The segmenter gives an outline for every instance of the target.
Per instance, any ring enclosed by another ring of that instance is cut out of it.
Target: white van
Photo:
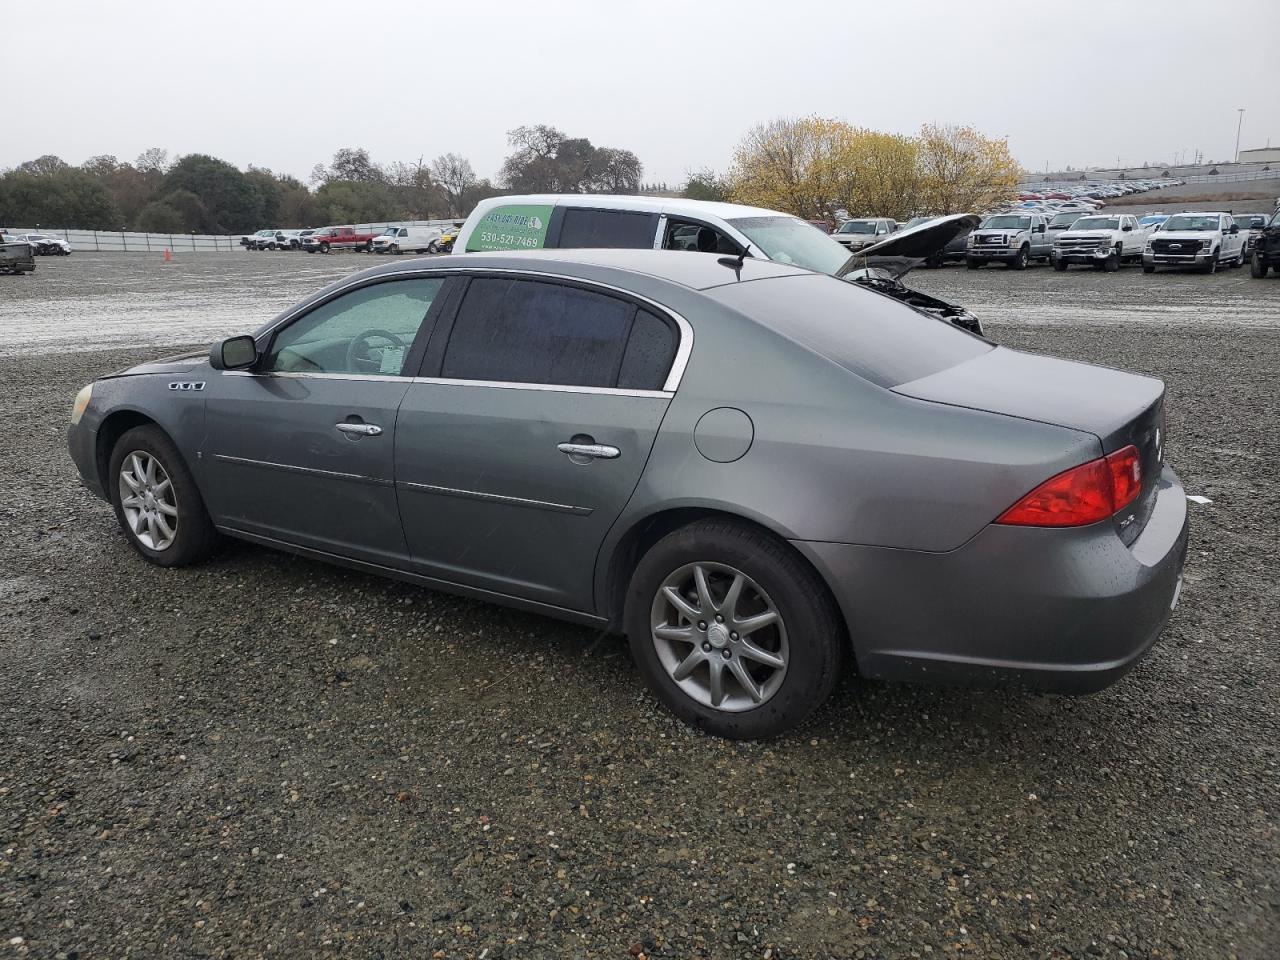
[[[378,254],[388,253],[393,254],[401,254],[406,252],[421,253],[438,253],[442,233],[441,228],[428,226],[389,226],[383,234],[372,239],[373,253]]]
[[[453,253],[550,249],[607,248],[677,250],[720,255],[729,264],[743,256],[772,259],[861,284],[979,334],[980,322],[962,308],[905,287],[898,281],[912,268],[943,249],[957,234],[973,229],[979,218],[971,215],[953,215],[936,218],[912,228],[890,233],[854,254],[812,223],[782,212],[724,202],[697,201],[680,198],[614,195],[551,194],[495,197],[480,201],[466,220],[453,244]]]

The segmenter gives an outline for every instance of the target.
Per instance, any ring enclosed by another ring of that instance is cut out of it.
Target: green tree
[[[191,154],[179,158],[164,176],[163,191],[165,196],[179,190],[187,191],[199,198],[205,212],[203,221],[191,228],[206,233],[244,233],[258,228],[263,221],[264,200],[261,191],[249,177],[225,161],[204,154]]]
[[[121,214],[109,194],[96,178],[82,170],[69,167],[43,167],[50,172],[32,173],[26,164],[0,178],[0,222],[15,226],[112,230],[122,227]]]
[[[716,174],[712,169],[704,167],[699,170],[689,173],[687,180],[681,192],[682,196],[688,199],[707,201],[724,201],[728,199],[728,185],[724,178]]]
[[[333,180],[323,185],[316,191],[315,198],[324,220],[332,224],[373,222],[396,218],[395,208],[384,184],[352,181]]]
[[[518,127],[508,132],[508,139],[513,151],[504,161],[500,177],[504,185],[513,192],[579,193],[584,192],[636,192],[644,169],[637,156],[629,150],[607,147],[596,147],[586,138],[570,138],[556,128],[544,125]]]
[[[187,232],[185,219],[182,213],[164,201],[154,201],[143,207],[136,220],[135,227],[138,231],[153,233],[180,233]]]

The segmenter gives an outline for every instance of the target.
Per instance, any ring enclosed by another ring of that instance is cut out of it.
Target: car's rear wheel
[[[150,562],[165,567],[189,565],[204,559],[215,545],[217,537],[191,473],[170,438],[159,427],[148,425],[130,429],[119,439],[110,457],[108,491],[119,523],[134,548]]]
[[[738,740],[775,736],[801,723],[828,697],[839,673],[844,640],[840,617],[826,586],[790,546],[765,532],[732,520],[708,520],[691,524],[664,537],[646,553],[635,570],[627,595],[625,623],[633,655],[650,688],[669,709],[688,723],[715,734]]]
[[[1260,253],[1255,252],[1251,260],[1250,269],[1250,274],[1252,278],[1259,279],[1266,278],[1269,270],[1269,266],[1262,257]]]
[[[1238,268],[1243,267],[1246,261],[1245,253],[1243,248],[1243,246],[1232,264],[1233,268]]]

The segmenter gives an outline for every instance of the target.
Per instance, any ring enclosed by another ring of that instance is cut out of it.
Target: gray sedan
[[[68,445],[86,486],[110,502],[131,545],[151,563],[176,567],[207,557],[219,534],[626,634],[641,673],[659,699],[690,724],[730,737],[769,737],[798,724],[828,696],[847,657],[867,677],[986,683],[1008,680],[1076,693],[1096,690],[1124,674],[1155,641],[1176,602],[1187,541],[1186,497],[1163,457],[1164,385],[1156,379],[1006,349],[866,287],[768,260],[666,251],[581,250],[407,260],[361,272],[324,289],[248,336],[228,338],[203,355],[163,359],[96,380],[76,397]]]

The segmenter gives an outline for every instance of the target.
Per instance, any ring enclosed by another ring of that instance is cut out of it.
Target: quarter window
[[[623,300],[568,285],[526,280],[483,277],[472,280],[456,317],[442,363],[441,377],[453,379],[592,387],[622,387],[628,389],[660,389],[675,353],[676,334],[662,319]]]
[[[385,282],[360,288],[324,303],[288,325],[275,336],[261,372],[291,372],[402,375],[403,360],[420,329],[433,301],[444,283],[444,278],[415,278]]]

